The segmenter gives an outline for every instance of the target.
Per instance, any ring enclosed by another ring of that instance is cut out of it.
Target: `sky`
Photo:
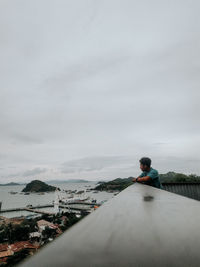
[[[200,107],[199,103],[200,89],[200,30],[199,1],[173,0],[166,1],[154,0],[120,0],[77,0],[73,1],[63,0],[0,0],[0,182],[27,182],[34,179],[47,180],[56,179],[63,180],[68,179],[109,180],[120,177],[138,176],[141,172],[139,168],[139,159],[144,156],[152,158],[152,166],[162,173],[170,171],[200,174],[200,125],[199,121]]]

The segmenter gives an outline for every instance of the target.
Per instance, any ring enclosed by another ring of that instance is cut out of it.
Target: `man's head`
[[[148,171],[150,169],[151,163],[151,159],[147,157],[144,157],[140,159],[140,169],[143,171]]]

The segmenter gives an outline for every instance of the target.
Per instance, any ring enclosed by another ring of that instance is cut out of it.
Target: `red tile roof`
[[[1,252],[0,253],[0,258],[2,258],[10,256],[14,254],[13,251],[9,250]]]
[[[21,242],[17,242],[15,243],[10,245],[11,249],[13,252],[17,252],[23,249],[36,249],[39,247],[32,244],[28,241],[19,241]]]
[[[8,249],[8,244],[0,244],[0,252],[5,251]]]

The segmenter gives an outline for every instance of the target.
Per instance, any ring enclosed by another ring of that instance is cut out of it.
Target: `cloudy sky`
[[[1,0],[0,5],[0,182],[27,181],[37,178],[42,180],[79,178],[94,180],[133,176],[140,174],[138,162],[142,156],[152,157],[153,165],[160,173],[171,171],[200,174],[200,125],[199,121],[200,107],[199,103],[200,91],[200,30],[199,1],[174,0],[170,1],[150,0],[77,0],[73,1],[63,0]]]

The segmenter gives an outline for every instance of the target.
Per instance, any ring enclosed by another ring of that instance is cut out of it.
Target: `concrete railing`
[[[75,266],[86,267],[116,267],[120,266],[141,267],[152,267],[174,266],[187,267],[192,266],[196,267],[200,265],[200,203],[194,200],[148,186],[139,184],[134,184],[126,189],[103,205],[91,214],[86,217],[53,242],[42,249],[36,254],[22,264],[23,267],[50,267],[61,266],[71,267]]]

